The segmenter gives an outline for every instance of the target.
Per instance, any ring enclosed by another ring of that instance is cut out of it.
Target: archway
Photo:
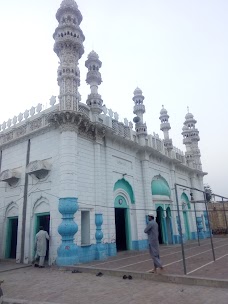
[[[167,242],[168,244],[172,244],[173,242],[173,235],[172,228],[171,215],[171,211],[169,206],[166,210],[166,221],[167,237]]]
[[[6,221],[6,230],[5,249],[5,258],[14,259],[16,259],[17,249],[17,243],[18,237],[17,239],[18,231],[18,207],[16,203],[12,202],[8,205],[5,215]]]
[[[159,206],[156,210],[157,214],[156,221],[158,225],[159,237],[159,244],[163,244],[165,243],[164,232],[163,214],[163,208]]]
[[[189,200],[186,194],[184,193],[182,193],[181,198],[182,206],[183,216],[185,231],[185,238],[186,240],[190,240],[191,238],[190,230],[189,225],[188,210],[191,208]]]
[[[130,218],[128,205],[125,197],[121,195],[118,195],[115,200],[115,221],[116,239],[116,243],[117,251],[122,251],[131,249],[131,241],[130,222]]]

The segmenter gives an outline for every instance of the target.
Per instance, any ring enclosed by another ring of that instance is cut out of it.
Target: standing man
[[[49,236],[47,232],[45,231],[44,230],[42,226],[40,226],[39,231],[36,235],[35,240],[35,251],[36,249],[35,259],[36,261],[39,257],[39,265],[35,264],[35,267],[44,268],[44,262],[46,254],[47,248],[47,240],[49,240]]]
[[[144,232],[148,234],[149,247],[149,251],[154,263],[154,269],[148,272],[153,273],[157,273],[157,268],[159,268],[163,271],[163,267],[159,256],[159,250],[158,231],[158,225],[156,221],[154,221],[154,216],[153,214],[149,214],[148,217],[149,222],[147,226],[144,231]]]

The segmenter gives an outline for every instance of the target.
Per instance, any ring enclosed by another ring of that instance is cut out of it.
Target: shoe
[[[34,267],[39,267],[39,265],[38,264],[34,264]]]
[[[123,279],[127,279],[128,277],[125,275],[124,274]]]
[[[103,276],[103,273],[100,272],[95,275],[100,277]]]
[[[128,278],[130,280],[132,280],[133,279],[131,275],[129,275]]]

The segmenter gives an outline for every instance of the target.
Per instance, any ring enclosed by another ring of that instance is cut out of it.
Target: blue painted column
[[[74,221],[74,215],[78,208],[77,198],[63,198],[59,200],[59,211],[62,215],[62,223],[58,226],[58,231],[62,238],[62,243],[58,249],[58,256],[56,261],[57,265],[61,266],[66,265],[73,265],[78,263],[79,262],[78,255],[78,249],[76,244],[74,244],[74,236],[75,234],[78,230],[78,226]]]
[[[95,256],[97,260],[102,260],[107,258],[106,250],[105,245],[101,243],[101,242],[103,238],[103,233],[101,227],[103,223],[103,215],[101,214],[95,214],[95,219],[96,231],[95,235],[96,241],[96,254]]]
[[[206,228],[206,237],[210,237],[209,222],[207,221],[209,221],[207,213],[207,211],[202,212],[204,213],[205,224]]]

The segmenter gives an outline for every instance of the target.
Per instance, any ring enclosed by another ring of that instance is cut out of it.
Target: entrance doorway
[[[16,259],[17,240],[18,224],[18,217],[11,217],[13,218],[8,218],[7,229],[6,248],[5,257],[8,258],[12,259]]]
[[[116,243],[117,251],[122,251],[127,250],[126,230],[126,209],[122,208],[115,208],[115,219],[116,237]]]
[[[50,214],[48,213],[39,213],[41,214],[36,214],[35,229],[35,236],[39,231],[39,227],[42,226],[45,231],[49,234],[50,228]],[[49,256],[49,242],[47,239],[47,253],[45,259],[46,260],[48,260]]]
[[[159,244],[163,244],[165,243],[163,237],[163,211],[162,207],[158,207],[156,211],[157,211],[157,214],[156,221],[158,225],[159,237]]]
[[[168,244],[172,244],[173,243],[172,238],[172,230],[171,215],[171,211],[169,207],[166,210],[166,224],[167,236]]]

